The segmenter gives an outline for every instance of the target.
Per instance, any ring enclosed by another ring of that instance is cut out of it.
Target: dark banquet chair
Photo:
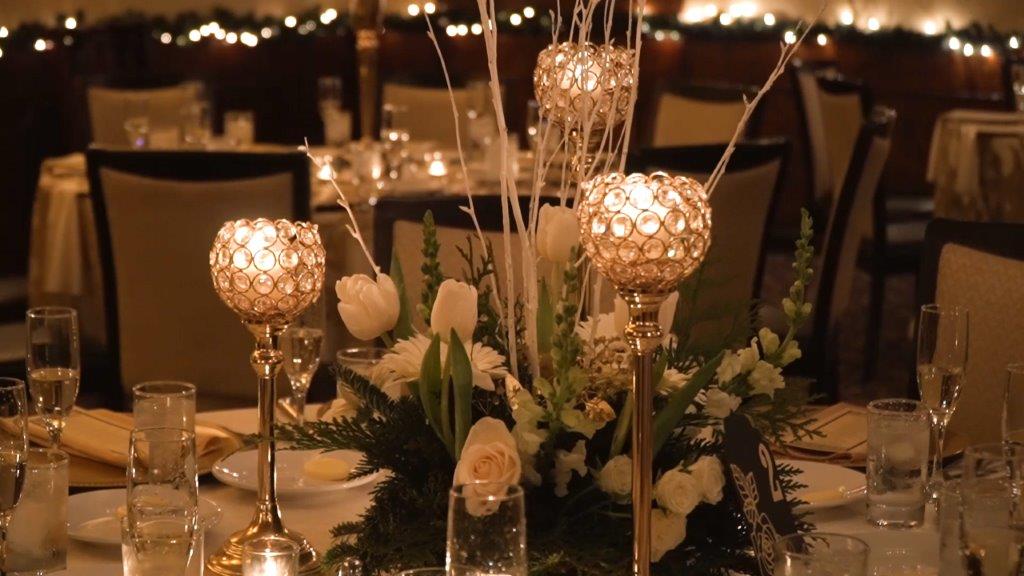
[[[181,124],[183,110],[188,106],[197,102],[199,89],[196,84],[184,83],[175,86],[147,89],[122,89],[94,86],[89,87],[87,91],[87,99],[92,140],[93,144],[104,146],[126,146],[130,144],[125,129],[125,122],[133,115],[143,115],[148,118],[151,132],[155,129],[166,128],[176,128]]]
[[[258,217],[308,220],[310,215],[310,187],[308,159],[300,152],[256,153],[181,151],[128,151],[91,148],[87,153],[88,176],[97,223],[103,279],[107,332],[115,375],[120,385],[116,392],[130,393],[131,386],[143,381],[165,379],[185,380],[196,384],[201,409],[252,402],[255,397],[254,373],[248,362],[254,342],[237,317],[215,294],[210,278],[209,253],[215,235],[224,221]]]
[[[998,441],[1002,439],[1002,408],[1007,364],[1024,361],[1024,292],[1020,288],[1024,283],[1024,224],[968,222],[938,219],[928,225],[917,288],[917,304],[959,305],[968,308],[969,320],[968,358],[958,403],[950,423],[952,433],[965,437],[969,444]],[[912,379],[909,395],[916,398],[918,391]]]

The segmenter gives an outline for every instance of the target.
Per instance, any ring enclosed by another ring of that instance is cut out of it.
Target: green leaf
[[[453,386],[454,404],[455,434],[453,443],[456,460],[460,457],[462,448],[468,434],[472,419],[472,395],[473,379],[471,362],[465,348],[453,328],[448,351],[448,363],[450,367]]]
[[[454,454],[450,442],[446,439],[441,426],[441,376],[440,339],[438,335],[434,335],[424,357],[421,367],[419,386],[419,395],[427,419],[431,426],[445,444],[450,453]]]
[[[668,439],[697,395],[710,381],[724,357],[725,351],[724,350],[697,370],[685,385],[671,394],[667,403],[655,416],[654,425],[653,451],[655,455]]]
[[[405,288],[405,282],[404,275],[398,257],[398,252],[393,250],[390,268],[390,276],[395,285],[398,292],[400,305],[399,317],[394,329],[393,334],[396,339],[405,339],[413,336],[414,332],[410,316],[410,310]]]
[[[631,428],[633,413],[634,397],[632,391],[630,391],[622,408],[619,413],[616,424],[616,428],[614,432],[609,455],[609,460],[615,456],[621,454],[624,447]]]
[[[541,356],[545,356],[549,354],[551,349],[552,335],[554,331],[554,311],[549,292],[545,282],[541,279],[538,302],[537,321],[537,333],[538,351]]]

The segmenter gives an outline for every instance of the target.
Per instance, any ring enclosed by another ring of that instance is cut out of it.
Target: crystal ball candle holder
[[[254,220],[242,219],[225,223],[216,236],[209,257],[214,288],[221,300],[247,323],[285,324],[297,317],[319,296],[324,279],[325,263],[325,251],[316,225],[304,222],[276,221],[261,218]]]
[[[617,289],[643,293],[662,294],[674,291],[678,283],[694,271],[702,262],[710,245],[711,223],[711,210],[707,196],[701,184],[690,178],[657,172],[650,175],[613,173],[601,175],[583,183],[582,196],[577,208],[581,232],[581,243],[594,265]]]
[[[635,50],[604,44],[564,42],[550,45],[539,54],[534,74],[535,97],[545,116],[562,129],[582,125],[591,130],[600,130],[623,121],[629,107],[635,76]]]

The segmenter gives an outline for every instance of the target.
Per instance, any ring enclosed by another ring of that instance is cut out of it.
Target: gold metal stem
[[[649,294],[621,291],[620,296],[628,303],[629,321],[624,334],[634,354],[634,399],[632,437],[632,495],[634,530],[633,559],[633,572],[635,576],[646,576],[650,575],[651,555],[651,515],[653,463],[652,431],[654,386],[653,377],[653,354],[662,340],[662,331],[657,319],[661,303],[666,299],[667,294]]]
[[[276,393],[276,379],[283,357],[278,345],[279,336],[287,329],[287,324],[264,324],[246,323],[247,327],[256,339],[256,347],[250,358],[250,362],[258,377],[258,402],[259,428],[257,504],[255,513],[248,527],[232,535],[218,551],[207,560],[206,569],[217,576],[242,576],[242,550],[245,542],[259,537],[274,536],[291,540],[300,547],[299,566],[301,575],[320,574],[320,563],[316,553],[302,535],[287,530],[282,522],[276,494],[276,444],[274,436]]]
[[[380,34],[377,28],[356,29],[356,41],[358,64],[360,101],[360,126],[363,140],[378,140],[378,115],[380,108],[378,78],[378,69]]]

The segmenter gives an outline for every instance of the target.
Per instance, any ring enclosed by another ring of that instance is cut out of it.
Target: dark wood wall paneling
[[[84,88],[91,83],[125,86],[153,86],[192,78],[206,81],[215,103],[215,125],[225,109],[252,109],[256,114],[258,140],[296,144],[306,136],[316,143],[322,135],[316,104],[316,77],[339,74],[345,81],[347,107],[356,107],[356,77],[352,35],[296,37],[264,42],[254,48],[208,41],[183,47],[160,45],[146,31],[128,27],[83,32],[75,47],[42,53],[8,50],[0,60],[0,182],[4,200],[0,220],[0,275],[25,271],[30,211],[41,159],[85,148],[89,138]],[[887,190],[923,194],[930,192],[923,178],[932,126],[937,114],[954,107],[1005,108],[1001,57],[966,59],[935,46],[898,46],[865,40],[802,48],[803,59],[834,61],[844,74],[866,81],[877,103],[895,107],[899,114],[894,153],[883,180]],[[645,39],[641,70],[641,94],[637,115],[642,118],[651,109],[656,87],[662,79],[680,77],[697,81],[761,84],[776,61],[779,47],[774,39],[728,39],[688,36],[681,41]],[[760,133],[786,135],[795,142],[795,153],[786,178],[784,197],[775,218],[775,227],[790,228],[798,221],[799,208],[808,202],[806,179],[806,146],[800,128],[792,82],[786,76],[766,99]],[[547,43],[544,36],[506,34],[500,37],[499,56],[507,100],[509,126],[522,134],[526,102],[532,95],[532,72],[537,52]],[[441,78],[435,50],[425,34],[390,32],[383,37],[382,76],[409,78]],[[439,38],[453,79],[458,84],[487,75],[482,43],[478,37]]]

